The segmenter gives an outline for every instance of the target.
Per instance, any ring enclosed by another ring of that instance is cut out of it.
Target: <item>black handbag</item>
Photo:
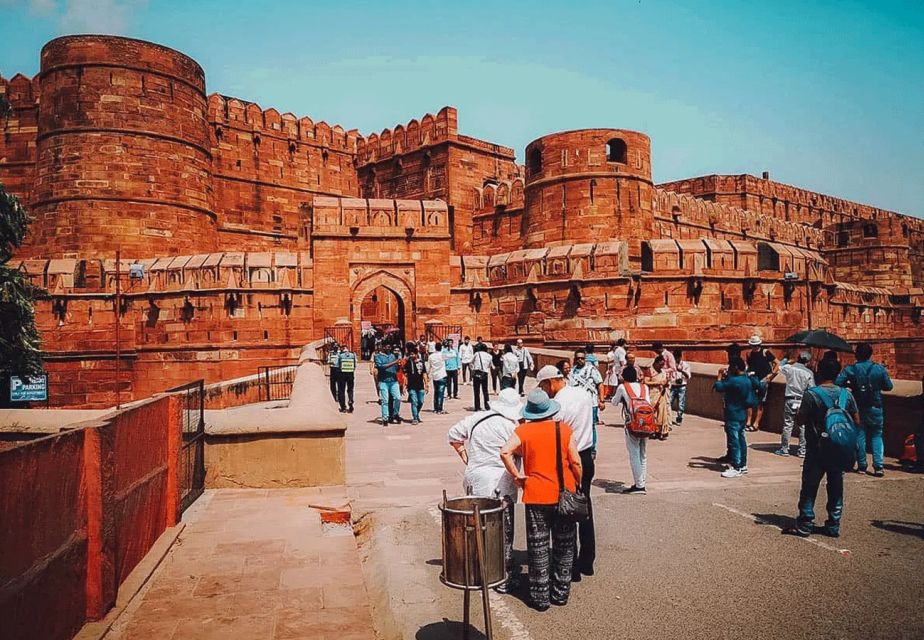
[[[577,492],[568,491],[564,484],[563,465],[561,451],[560,422],[556,420],[555,425],[556,447],[556,462],[559,485],[559,498],[557,508],[559,515],[574,522],[579,522],[588,518],[590,506],[588,497],[581,493],[579,487]]]

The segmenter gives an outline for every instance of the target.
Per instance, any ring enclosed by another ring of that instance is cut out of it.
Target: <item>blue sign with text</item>
[[[39,401],[47,401],[47,375],[41,375],[37,376],[29,376],[21,378],[16,376],[10,376],[10,402],[16,402]]]

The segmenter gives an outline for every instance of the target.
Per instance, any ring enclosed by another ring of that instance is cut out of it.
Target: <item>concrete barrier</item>
[[[345,483],[345,450],[344,437],[347,425],[343,415],[338,412],[330,397],[328,383],[317,349],[324,341],[318,341],[303,347],[287,407],[252,406],[206,412],[206,486],[215,488],[232,487],[268,488],[336,485]]]

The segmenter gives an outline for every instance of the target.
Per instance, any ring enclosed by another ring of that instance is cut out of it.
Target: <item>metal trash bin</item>
[[[507,579],[504,552],[504,505],[502,499],[468,496],[447,499],[439,506],[442,513],[442,542],[443,570],[439,579],[450,588],[476,590],[481,589],[481,568],[478,561],[474,507],[479,506],[484,537],[484,551],[487,587],[495,587]]]

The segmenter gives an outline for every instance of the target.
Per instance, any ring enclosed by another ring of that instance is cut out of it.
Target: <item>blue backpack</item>
[[[826,408],[824,423],[824,432],[820,434],[819,445],[820,461],[825,468],[832,471],[848,471],[853,467],[856,461],[856,445],[859,433],[856,425],[846,409],[847,405],[848,391],[844,388],[840,388],[840,393],[836,405],[832,400],[830,394],[822,389],[816,387],[811,390]]]

